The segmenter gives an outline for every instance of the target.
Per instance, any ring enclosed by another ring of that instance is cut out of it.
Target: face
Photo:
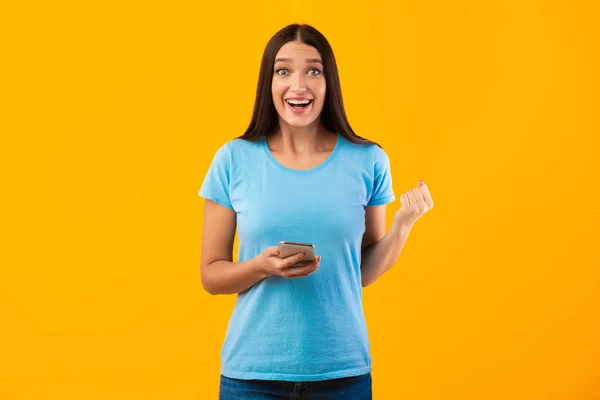
[[[289,42],[281,47],[275,58],[272,86],[272,92],[273,100],[281,122],[283,121],[291,126],[300,127],[312,124],[319,116],[323,108],[326,90],[326,86],[321,56],[314,47],[298,42]],[[296,106],[289,105],[291,103],[301,103]],[[303,104],[308,101],[308,106]]]

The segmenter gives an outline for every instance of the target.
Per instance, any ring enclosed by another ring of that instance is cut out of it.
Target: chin
[[[296,127],[305,127],[310,125],[314,123],[319,118],[315,118],[311,120],[309,120],[304,118],[300,119],[301,118],[297,119],[291,119],[293,120],[288,119],[284,119],[284,120],[289,126]]]
[[[292,126],[293,127],[305,127],[309,125],[310,125],[310,123],[294,122],[292,122],[286,121],[288,125]]]

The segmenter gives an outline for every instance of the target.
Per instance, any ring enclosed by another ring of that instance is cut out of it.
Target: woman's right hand
[[[310,262],[306,262],[299,266],[294,266],[304,258],[304,253],[295,254],[286,258],[279,258],[279,246],[272,246],[265,249],[258,257],[260,263],[269,275],[279,275],[287,278],[291,278],[307,276],[315,272],[319,268],[321,257],[319,256],[315,256],[315,260]]]

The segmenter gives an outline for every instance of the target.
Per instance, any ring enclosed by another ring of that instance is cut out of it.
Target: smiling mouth
[[[309,102],[303,101],[297,101],[285,100],[286,103],[290,106],[296,109],[302,109],[307,107],[314,101],[311,99],[307,101]]]

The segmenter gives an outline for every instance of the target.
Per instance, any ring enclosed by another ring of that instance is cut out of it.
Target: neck
[[[298,127],[292,126],[280,120],[279,125],[272,137],[272,142],[274,148],[280,151],[285,151],[289,150],[301,153],[317,151],[326,145],[326,131],[317,119],[314,123],[306,126]]]

